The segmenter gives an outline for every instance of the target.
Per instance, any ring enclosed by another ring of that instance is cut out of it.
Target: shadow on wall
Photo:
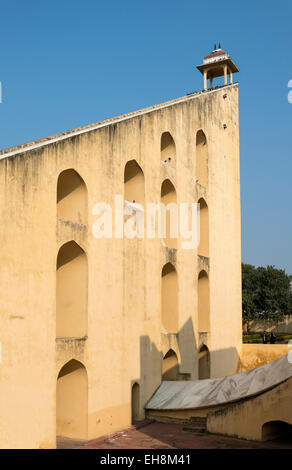
[[[126,201],[140,203],[143,207],[145,203],[144,175],[142,170],[136,160],[132,160],[127,162],[125,166],[124,175],[124,198]]]
[[[57,184],[57,216],[79,223],[87,224],[87,190],[85,182],[75,170],[71,168],[60,173]]]
[[[206,345],[202,345],[199,351],[199,379],[206,379],[210,378],[210,353],[208,348]]]
[[[212,360],[215,365],[214,371],[220,362],[223,371],[226,366],[227,359],[231,358],[235,366],[234,371],[239,360],[239,356],[236,348],[228,348],[217,351],[210,351],[207,345],[201,342],[197,344],[193,326],[193,322],[190,317],[180,329],[177,334],[173,334],[161,333],[161,347],[160,351],[147,335],[140,337],[140,377],[135,377],[131,382],[131,400],[132,422],[136,422],[145,418],[145,414],[144,407],[158,388],[163,380],[171,381],[205,379],[210,377],[212,373]]]
[[[132,422],[136,422],[145,418],[145,412],[144,407],[154,393],[160,385],[162,380],[189,380],[195,377],[195,373],[197,366],[198,354],[192,319],[187,320],[177,333],[167,333],[163,326],[161,317],[162,332],[161,333],[160,349],[158,349],[155,343],[151,341],[150,337],[146,335],[140,337],[140,377],[136,377],[132,380],[130,385],[131,389],[131,406]]]
[[[176,148],[175,143],[173,138],[169,132],[164,132],[161,137],[161,160],[163,163],[168,164],[173,167],[175,168],[176,164]]]
[[[174,226],[176,228],[177,214],[177,197],[175,188],[172,182],[168,178],[162,182],[161,188],[161,202],[166,206],[172,203],[173,211],[167,211],[165,224],[166,230],[164,242],[167,247],[173,248],[177,248],[177,241],[176,234],[172,232]]]
[[[169,380],[173,380],[174,381],[179,380],[179,365],[177,356],[175,352],[171,349],[165,354],[163,358],[162,365],[162,380],[169,381]]]
[[[84,337],[87,333],[87,315],[88,277],[87,256],[83,249],[74,241],[70,241],[61,246],[58,252],[56,269],[56,337]]]
[[[159,386],[161,382],[161,369],[162,353],[157,348],[155,344],[150,340],[149,336],[140,336],[140,376],[133,379],[130,384],[131,410],[132,423],[143,420],[145,416],[144,406],[154,392]],[[148,380],[148,374],[151,373],[151,380]]]
[[[57,436],[65,436],[69,438],[87,439],[88,400],[88,382],[86,369],[82,363],[73,359],[64,365],[60,371],[57,378],[56,397],[56,430]]]

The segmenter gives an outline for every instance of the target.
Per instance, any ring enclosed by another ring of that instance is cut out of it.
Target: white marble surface
[[[234,402],[241,399],[260,394],[286,380],[292,376],[292,363],[288,361],[288,355],[277,360],[249,371],[220,378],[191,381],[163,381],[158,389],[147,404],[145,409],[163,409],[167,410],[182,409],[192,409],[212,406],[227,403]]]

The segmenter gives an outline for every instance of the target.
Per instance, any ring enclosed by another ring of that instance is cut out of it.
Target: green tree
[[[260,319],[277,322],[283,320],[284,316],[292,314],[292,297],[290,276],[287,275],[284,270],[277,269],[273,266],[261,267],[255,268],[254,266],[242,263],[242,297],[243,323],[248,325],[248,321]]]
[[[243,324],[247,326],[247,329],[250,321],[256,318],[257,311],[257,307],[255,303],[255,296],[257,288],[257,272],[255,267],[251,265],[242,263],[242,304]]]
[[[285,272],[284,270],[277,269],[273,266],[269,266],[265,267],[257,267],[258,279],[258,287],[255,300],[257,307],[258,316],[264,319],[278,321],[283,320],[284,316],[290,314],[290,305],[291,289],[289,276]]]

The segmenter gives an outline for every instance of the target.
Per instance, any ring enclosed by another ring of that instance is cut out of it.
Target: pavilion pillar
[[[233,82],[233,75],[231,69],[229,69],[229,83],[232,84]]]
[[[204,70],[204,76],[203,74],[204,78],[204,91],[208,90],[207,89],[207,72],[208,71]]]
[[[227,65],[224,65],[223,70],[224,68],[224,85],[227,85]]]

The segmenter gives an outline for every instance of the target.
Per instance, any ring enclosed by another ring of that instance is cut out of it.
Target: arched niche
[[[206,379],[210,378],[210,353],[208,348],[206,345],[202,345],[199,351],[199,379]]]
[[[176,165],[176,148],[175,143],[173,138],[169,132],[164,132],[161,137],[161,161],[166,165],[170,165],[168,166],[175,167]]]
[[[88,280],[88,275],[87,256],[81,247],[72,240],[62,246],[59,251],[57,256],[56,287],[56,337],[83,337],[87,335],[87,302]]]
[[[209,284],[209,279],[207,273],[203,270],[199,273],[198,280],[198,331],[201,333],[206,333],[210,332],[210,307]]]
[[[263,424],[262,429],[262,441],[272,440],[281,438],[284,439],[290,438],[291,440],[292,432],[292,425],[284,421],[278,420],[273,420],[275,421],[270,421]]]
[[[74,358],[62,367],[58,375],[56,391],[56,428],[57,436],[60,436],[77,439],[87,439],[88,435],[87,425],[88,413],[88,380],[85,366]]]
[[[179,328],[178,321],[178,284],[177,273],[175,267],[170,263],[166,263],[163,268],[161,275],[161,302],[162,320],[162,324],[165,329],[168,333],[177,333]]]
[[[205,200],[201,197],[198,201],[198,204],[200,204],[200,239],[198,249],[198,255],[206,257],[209,257],[209,220],[208,207]]]
[[[88,203],[87,190],[85,182],[77,172],[73,169],[67,169],[60,173],[57,184],[57,215],[66,219],[83,224],[87,223],[87,210]]]
[[[171,348],[166,354],[163,359],[162,366],[162,380],[165,381],[172,381],[179,380],[179,368],[178,359],[176,354]]]
[[[178,218],[177,199],[175,187],[169,179],[163,181],[161,188],[161,203],[163,203],[165,207],[165,236],[164,241],[165,245],[171,248],[177,248],[178,226]],[[161,219],[164,220],[164,218]]]
[[[208,150],[207,139],[205,133],[201,130],[199,130],[196,135],[196,178],[198,183],[206,188],[208,185]]]
[[[144,207],[145,194],[144,183],[144,176],[143,172],[141,168],[135,160],[131,160],[126,163],[124,171],[124,200],[131,202],[136,202]]]

